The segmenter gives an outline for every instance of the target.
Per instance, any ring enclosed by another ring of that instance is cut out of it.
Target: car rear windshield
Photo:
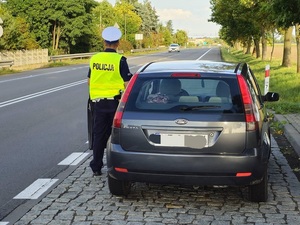
[[[187,77],[181,78],[165,77],[155,78],[147,76],[148,77],[139,77],[136,81],[130,94],[125,111],[156,111],[169,113],[170,112],[179,112],[200,113],[204,112],[207,113],[207,111],[221,113],[243,113],[243,107],[236,77],[212,77],[191,78]]]

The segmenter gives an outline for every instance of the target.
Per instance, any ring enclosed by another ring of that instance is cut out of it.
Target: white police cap
[[[117,41],[121,38],[122,34],[120,30],[118,28],[111,26],[112,27],[108,27],[103,30],[102,35],[102,36],[104,40],[109,42],[113,42]]]

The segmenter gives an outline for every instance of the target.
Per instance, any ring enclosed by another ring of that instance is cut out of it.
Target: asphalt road
[[[76,65],[64,67],[34,70],[0,77],[0,163],[1,167],[0,178],[0,221],[12,211],[31,200],[20,195],[26,188],[38,180],[50,179],[50,183],[55,181],[54,177],[68,170],[71,164],[60,163],[75,153],[89,153],[87,139],[86,106],[88,95],[86,80],[88,65]],[[201,48],[197,49],[184,49],[179,53],[170,53],[166,52],[153,54],[145,56],[131,56],[127,58],[132,73],[136,72],[141,66],[148,62],[183,59],[202,60],[221,60],[218,49]]]

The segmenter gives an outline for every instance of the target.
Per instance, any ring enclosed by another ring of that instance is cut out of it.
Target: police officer
[[[132,75],[130,71],[125,57],[116,52],[119,44],[119,40],[122,35],[120,30],[115,27],[108,27],[103,30],[102,35],[104,40],[105,48],[104,52],[98,53],[91,57],[88,78],[90,100],[93,102],[93,142],[92,146],[93,152],[93,160],[89,163],[95,177],[101,175],[101,169],[103,166],[103,157],[108,139],[111,133],[111,129],[115,112],[117,108],[120,95],[124,90]]]

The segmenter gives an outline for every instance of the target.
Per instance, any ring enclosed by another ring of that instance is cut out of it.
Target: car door
[[[262,152],[266,159],[267,158],[269,157],[271,144],[270,143],[270,138],[269,123],[266,112],[265,105],[262,99],[261,91],[256,78],[253,72],[249,66],[248,64],[247,67],[247,81],[249,84],[250,91],[253,101],[256,115],[259,127],[259,131],[258,146],[262,147]]]

